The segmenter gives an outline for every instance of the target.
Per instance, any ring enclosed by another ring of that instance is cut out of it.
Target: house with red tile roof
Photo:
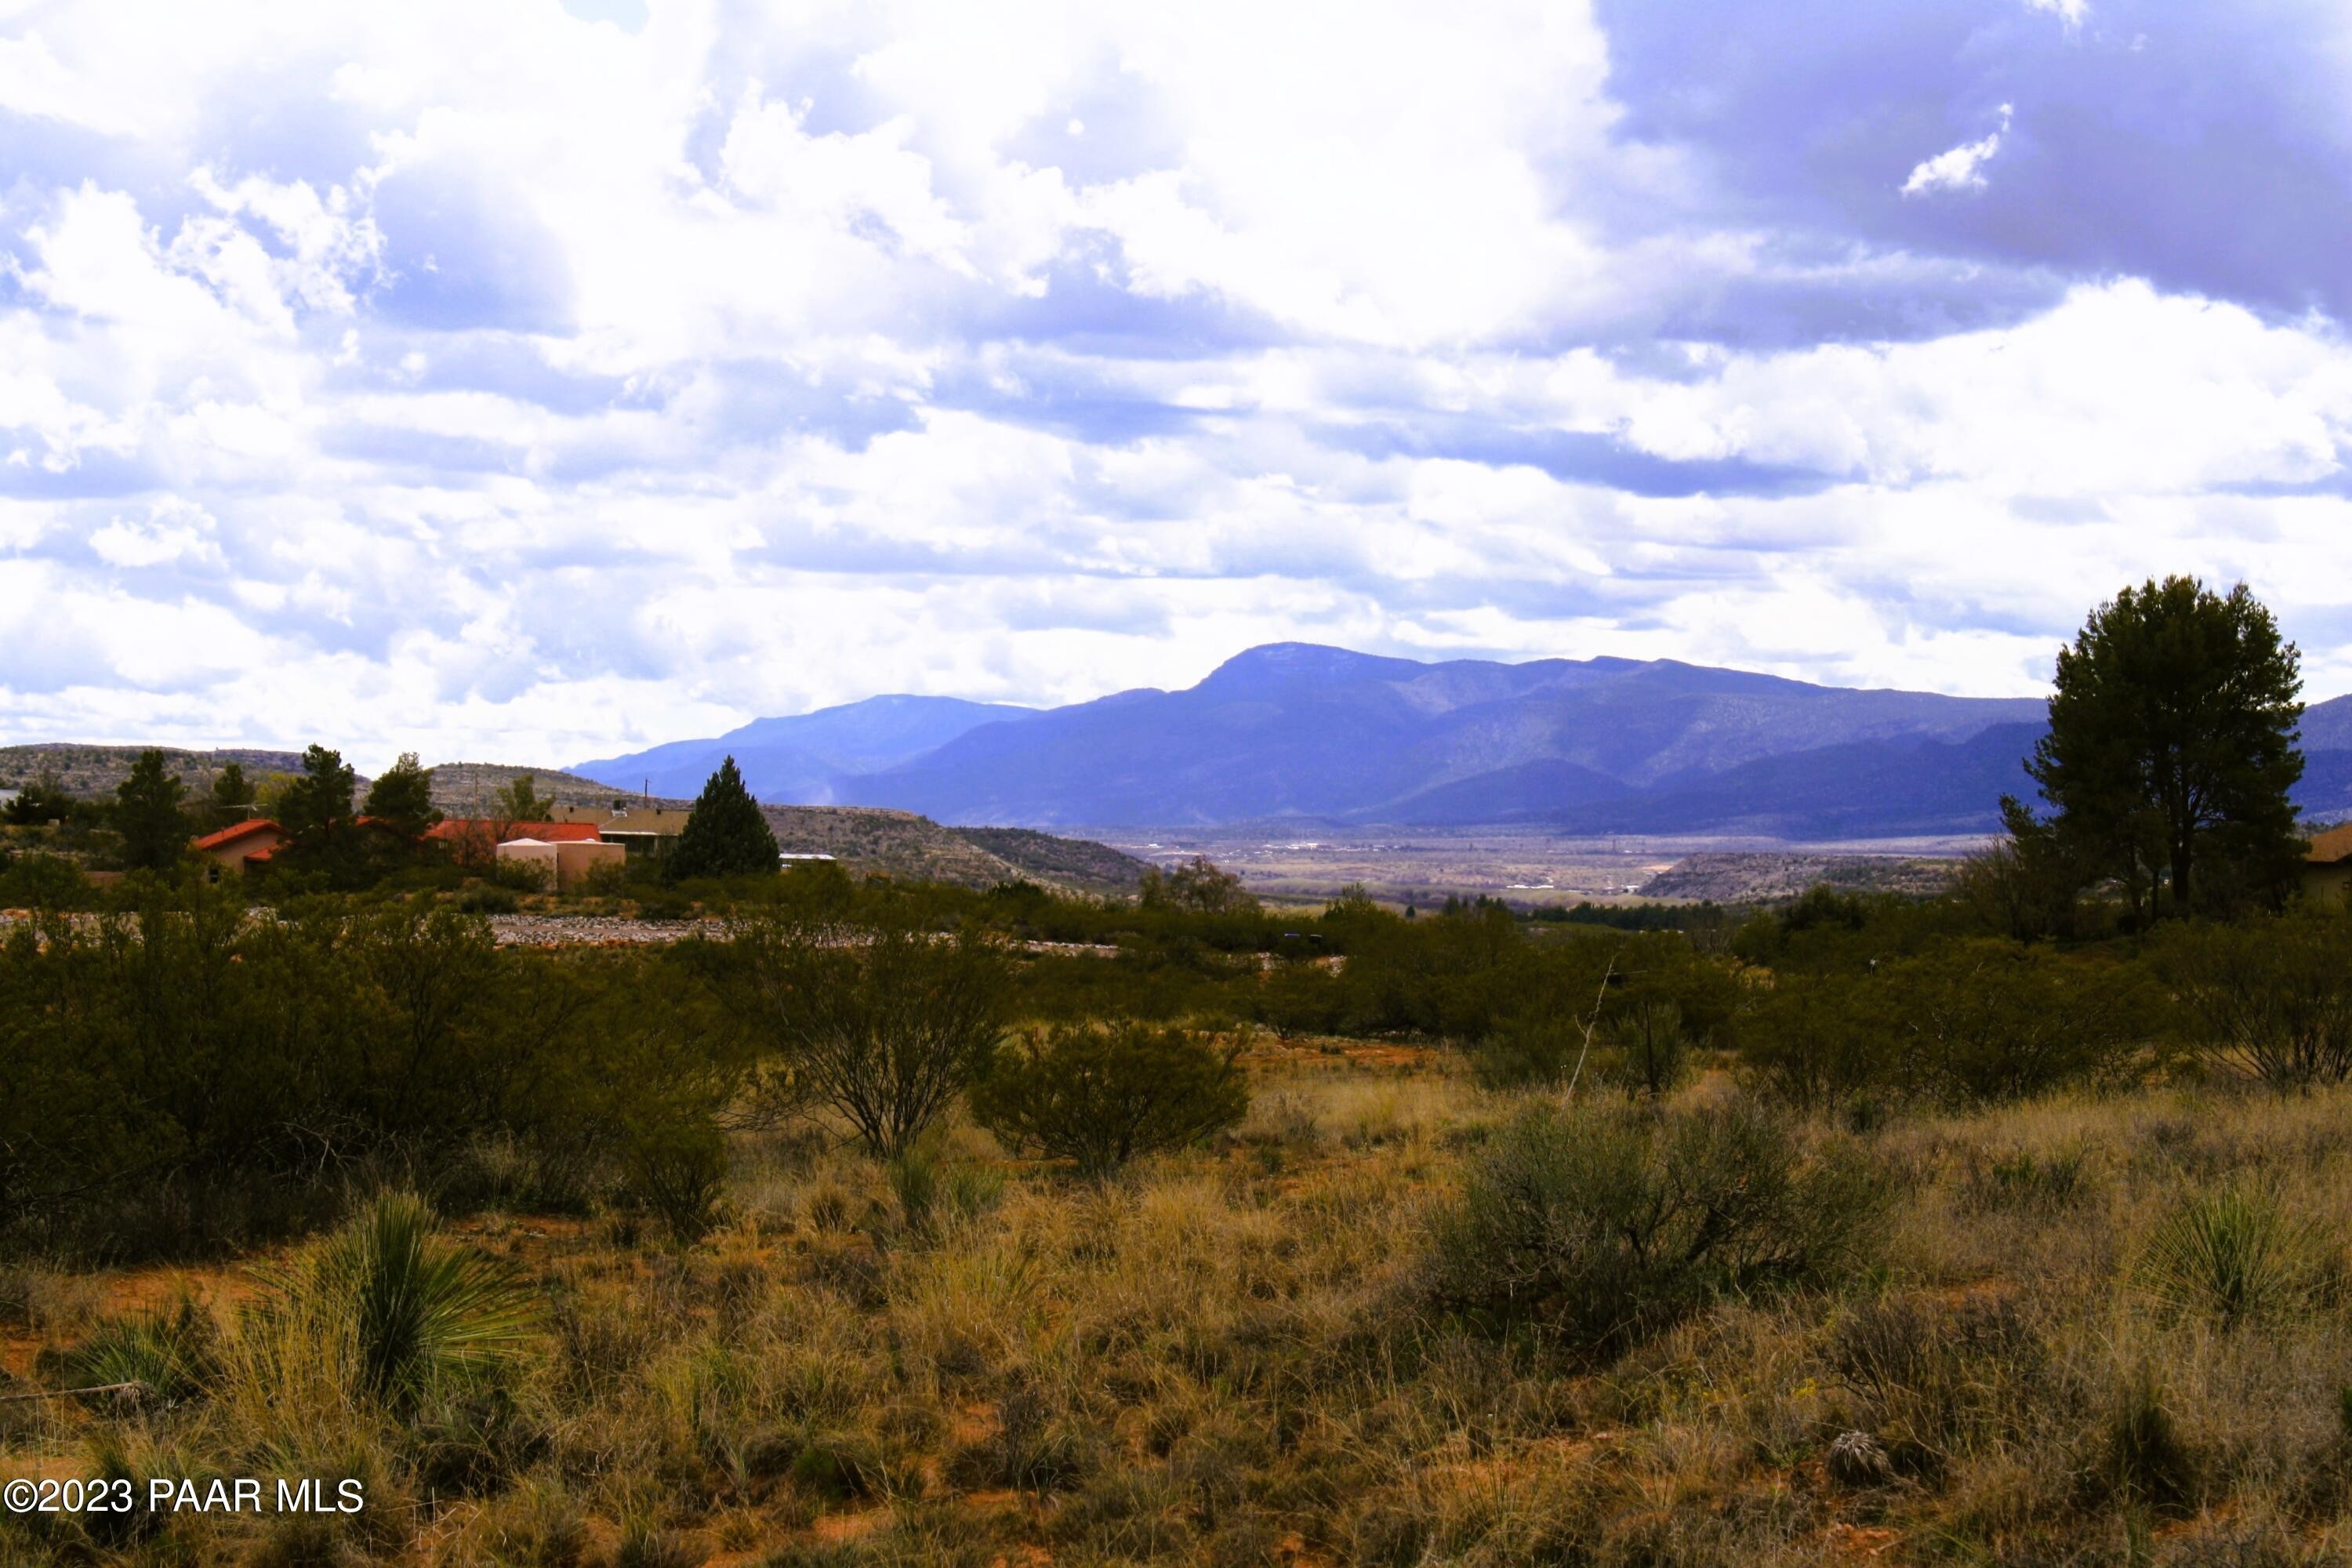
[[[2303,889],[2306,900],[2315,905],[2341,910],[2352,902],[2352,822],[2320,831],[2307,845],[2303,871]]]
[[[252,818],[195,838],[190,844],[190,852],[211,863],[207,868],[208,879],[216,880],[225,874],[243,874],[252,866],[266,863],[277,849],[290,840],[290,837],[274,819]]]
[[[488,865],[495,858],[499,844],[521,838],[548,843],[598,843],[602,837],[595,824],[477,818],[446,818],[425,830],[425,842],[446,846],[451,857],[460,864]]]

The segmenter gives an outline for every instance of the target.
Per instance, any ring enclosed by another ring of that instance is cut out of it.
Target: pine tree
[[[124,839],[126,863],[136,868],[166,868],[177,862],[185,849],[190,829],[182,808],[186,791],[183,781],[168,771],[163,752],[152,749],[142,752],[131,773],[116,791],[115,825]]]
[[[355,770],[344,763],[340,752],[314,743],[304,752],[303,773],[285,788],[278,807],[280,825],[296,838],[338,836],[350,826],[354,812]]]
[[[394,764],[373,781],[366,798],[363,814],[386,825],[405,837],[417,838],[442,817],[432,803],[432,771],[422,766],[415,752],[403,752]]]
[[[2200,897],[2276,891],[2290,879],[2298,847],[2291,790],[2302,774],[2299,654],[2242,583],[2221,596],[2192,578],[2177,576],[2126,590],[2094,612],[2072,647],[2059,651],[2048,733],[2026,768],[2058,815],[2051,826],[2061,844],[2078,847],[2084,864],[2124,883],[2136,907],[2162,886],[2174,912],[2194,908]],[[2012,834],[2032,824],[2029,814],[2004,799]]]
[[[779,868],[778,848],[772,830],[744,783],[730,754],[709,780],[692,809],[668,865],[669,876],[676,879],[772,873]]]

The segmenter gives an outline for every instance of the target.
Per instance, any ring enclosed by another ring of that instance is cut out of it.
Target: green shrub
[[[2158,948],[2158,966],[2181,1001],[2183,1030],[2189,1047],[2232,1070],[2251,1075],[2280,1089],[2302,1089],[2343,1082],[2352,1076],[2352,923],[2336,914],[2300,910],[2289,916],[2233,925],[2176,926],[2163,934]]]
[[[688,1245],[706,1235],[716,1222],[718,1205],[726,1185],[729,1165],[725,1142],[716,1128],[709,1123],[680,1123],[661,1121],[634,1137],[627,1152],[625,1195],[657,1215],[675,1241]]]
[[[1654,1100],[1662,1099],[1682,1084],[1692,1070],[1692,1049],[1681,1006],[1672,999],[1645,997],[1637,1005],[1625,1008],[1611,1019],[1604,1035],[1608,1048],[1599,1064],[1603,1080]]]
[[[1829,1139],[1809,1148],[1785,1119],[1744,1100],[1700,1111],[1662,1113],[1615,1105],[1533,1105],[1472,1154],[1460,1197],[1437,1217],[1427,1279],[1437,1302],[1500,1322],[1528,1322],[1558,1333],[1575,1346],[1605,1354],[1673,1322],[1720,1293],[1818,1282],[1863,1263],[1872,1253],[1888,1197],[1886,1184],[1848,1143]]]
[[[2137,1047],[2156,1034],[2153,1004],[2142,973],[2136,967],[2063,955],[2003,940],[1948,942],[1914,957],[1893,959],[1864,973],[1782,977],[1738,1026],[1742,1059],[1759,1083],[1780,1098],[1806,1106],[1838,1103],[1861,1093],[1965,1104],[2017,1100],[2074,1082],[2122,1077],[2135,1065]]]
[[[1246,1079],[1236,1064],[1237,1047],[1217,1048],[1192,1031],[1129,1021],[1102,1026],[1056,1026],[1032,1033],[1017,1045],[1000,1050],[971,1092],[973,1117],[1009,1146],[1073,1162],[1084,1175],[1100,1177],[1139,1155],[1187,1146],[1242,1121],[1250,1100]]]
[[[1522,1014],[1512,1018],[1470,1052],[1472,1078],[1483,1088],[1500,1090],[1565,1084],[1584,1047],[1583,1031],[1576,1022],[1544,1014]]]
[[[715,962],[728,979],[734,1012],[772,1052],[762,1097],[774,1112],[794,1111],[813,1103],[828,1106],[853,1125],[868,1152],[887,1161],[903,1153],[945,1114],[999,1036],[1006,987],[1005,960],[996,944],[972,931],[950,940],[903,921],[859,929],[809,920],[789,910],[757,911],[733,924],[730,950]]]

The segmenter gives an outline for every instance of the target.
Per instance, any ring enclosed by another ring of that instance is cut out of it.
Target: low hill
[[[833,855],[854,873],[879,873],[907,879],[932,879],[982,889],[1023,878],[1102,892],[1103,875],[1127,858],[1104,846],[1040,834],[1020,835],[1019,858],[1000,855],[989,846],[912,813],[884,808],[770,805],[761,808],[783,851]],[[435,804],[452,816],[486,814],[492,798],[519,776],[530,775],[536,793],[562,805],[608,809],[617,803],[636,803],[642,796],[563,770],[476,763],[440,763],[433,769]],[[690,797],[654,795],[649,804],[676,810],[691,808]]]
[[[1024,828],[953,827],[947,831],[1015,867],[1033,880],[1061,883],[1092,891],[1118,894],[1133,894],[1150,863],[1092,840],[1067,838]]]
[[[0,747],[0,787],[15,787],[47,778],[69,795],[89,800],[109,796],[126,778],[145,747],[99,745],[62,742]],[[257,782],[271,772],[299,772],[301,753],[265,750],[225,749],[200,751],[152,747],[163,751],[168,767],[195,794],[209,790],[219,772],[232,762],[240,765],[249,782]]]

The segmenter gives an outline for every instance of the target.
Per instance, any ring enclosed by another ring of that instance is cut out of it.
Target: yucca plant
[[[2140,1289],[2163,1306],[2185,1313],[2210,1316],[2225,1328],[2292,1309],[2308,1299],[2317,1279],[2315,1248],[2309,1226],[2284,1212],[2274,1191],[2263,1185],[2241,1181],[2189,1195],[2159,1222],[2148,1238],[2137,1272]]]
[[[507,1267],[470,1249],[434,1243],[434,1216],[425,1202],[409,1194],[386,1194],[338,1234],[295,1265],[270,1277],[276,1299],[262,1310],[286,1316],[347,1326],[356,1351],[356,1373],[364,1392],[397,1406],[408,1406],[443,1376],[491,1368],[519,1349],[535,1329],[540,1308],[527,1283]]]
[[[69,1357],[68,1371],[77,1384],[134,1394],[131,1404],[150,1401],[167,1407],[201,1396],[215,1372],[216,1332],[211,1317],[184,1296],[169,1309],[111,1320],[100,1324]]]

